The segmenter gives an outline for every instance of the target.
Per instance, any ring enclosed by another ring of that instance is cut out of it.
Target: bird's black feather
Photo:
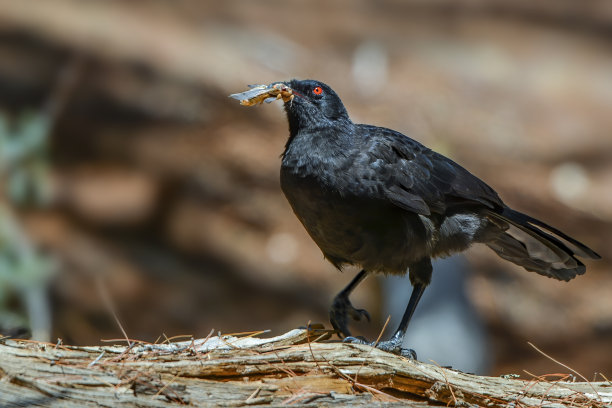
[[[493,189],[452,160],[429,149],[418,142],[398,132],[389,129],[367,125],[356,125],[356,132],[359,138],[365,141],[354,167],[358,174],[371,172],[376,174],[377,180],[384,189],[385,196],[396,205],[406,210],[425,215],[433,213],[443,214],[451,207],[458,205],[480,204],[490,208],[501,208],[504,204]]]
[[[281,170],[281,186],[294,211],[326,257],[339,267],[343,264],[356,264],[370,270],[392,273],[402,273],[426,259],[462,251],[474,243],[486,243],[503,258],[541,274],[564,280],[584,272],[584,266],[574,257],[598,258],[597,254],[579,242],[542,222],[508,208],[492,188],[457,163],[399,132],[381,127],[352,123],[340,99],[330,87],[317,81],[293,81],[286,83],[298,96],[285,104],[290,130],[290,136],[284,152]]]
[[[490,186],[450,159],[429,149],[418,142],[398,132],[380,127],[353,123],[339,97],[328,85],[312,80],[282,82],[290,134],[283,153],[280,177],[281,187],[294,212],[327,259],[340,269],[344,264],[360,265],[363,269],[347,287],[336,296],[330,311],[330,322],[342,336],[351,336],[346,323],[349,317],[358,319],[369,314],[352,306],[347,296],[371,272],[398,274],[408,273],[414,289],[398,329],[389,341],[370,343],[358,338],[347,337],[351,342],[364,343],[415,358],[414,351],[402,349],[402,341],[409,321],[432,275],[431,259],[463,251],[474,243],[485,243],[501,257],[533,272],[560,280],[569,280],[585,272],[586,268],[575,256],[596,259],[600,256],[581,243],[543,222],[513,210],[506,206]]]

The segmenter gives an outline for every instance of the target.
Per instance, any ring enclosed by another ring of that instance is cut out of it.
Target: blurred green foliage
[[[15,330],[28,327],[36,340],[48,340],[50,333],[50,312],[47,299],[47,285],[56,267],[53,259],[41,253],[28,238],[16,214],[18,208],[22,206],[43,206],[49,202],[51,189],[49,180],[48,143],[51,125],[48,115],[28,113],[21,116],[13,121],[6,115],[0,115],[0,178],[2,185],[0,192],[0,330]]]
[[[1,192],[13,203],[17,205],[24,205],[28,204],[43,205],[47,203],[50,197],[48,174],[48,137],[51,123],[47,115],[28,113],[19,117],[13,122],[5,115],[0,115],[0,175],[5,184],[5,191]]]

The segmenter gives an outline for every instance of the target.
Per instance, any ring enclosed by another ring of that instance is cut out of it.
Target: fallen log
[[[612,383],[549,381],[539,378],[528,380],[473,375],[401,357],[367,346],[327,341],[332,333],[328,331],[295,329],[281,336],[270,338],[256,338],[254,334],[243,336],[222,335],[173,343],[155,344],[131,341],[129,345],[93,346],[79,347],[66,345],[4,339],[0,345],[0,407],[41,406],[50,407],[117,406],[164,407],[175,405],[212,406],[369,406],[383,404],[387,406],[472,405],[496,407],[507,406],[605,406],[612,404]]]

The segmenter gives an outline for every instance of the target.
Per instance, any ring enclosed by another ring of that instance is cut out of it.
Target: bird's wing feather
[[[381,186],[377,191],[370,191],[370,194],[381,196],[391,201],[394,205],[419,214],[444,213],[451,207],[458,204],[483,206],[493,209],[502,207],[503,203],[495,191],[484,182],[456,163],[442,155],[431,150],[414,140],[398,132],[389,129],[366,125],[359,125],[356,130],[362,133],[360,139],[365,145],[356,160],[360,162],[358,168],[362,169],[361,180],[366,181],[365,186],[369,184]],[[376,183],[367,183],[368,179]]]

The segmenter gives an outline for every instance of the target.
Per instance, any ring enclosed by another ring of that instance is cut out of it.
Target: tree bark
[[[133,343],[129,346],[100,346],[78,347],[26,341],[4,340],[0,346],[0,407],[59,407],[116,406],[161,407],[176,405],[212,406],[373,406],[423,406],[444,404],[455,406],[475,405],[496,407],[511,404],[518,406],[610,406],[612,402],[612,383],[546,381],[540,378],[525,380],[478,376],[407,359],[367,346],[320,341],[330,337],[330,331],[292,330],[284,335],[266,339],[252,337],[218,336],[176,343],[158,344]]]

